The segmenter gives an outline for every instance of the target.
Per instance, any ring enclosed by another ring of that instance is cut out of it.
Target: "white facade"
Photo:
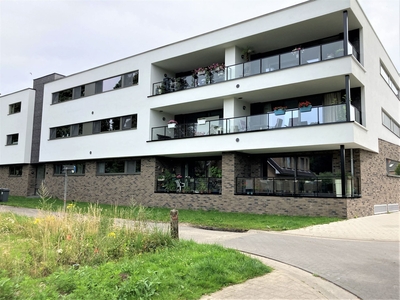
[[[314,1],[299,5],[147,52],[57,80],[45,86],[40,158],[42,162],[69,160],[79,160],[116,157],[216,153],[230,151],[259,152],[337,149],[338,145],[343,145],[347,148],[359,148],[378,152],[378,137],[399,145],[399,138],[382,126],[380,109],[387,111],[395,121],[400,119],[400,102],[381,77],[380,66],[382,61],[399,87],[399,78],[394,67],[357,3],[351,0],[334,2],[327,6],[325,1]],[[151,143],[151,128],[164,125],[176,115],[223,108],[224,118],[250,115],[250,105],[257,102],[308,95],[343,89],[345,75],[350,75],[350,87],[360,87],[362,92],[362,123],[335,124],[318,128],[301,127],[286,131],[254,132],[240,136],[240,141],[236,143],[236,135],[210,136],[203,139],[177,140],[172,143]],[[209,86],[152,97],[153,83],[161,81],[165,73],[172,77],[177,73],[190,70],[216,62],[224,62],[226,66],[245,62],[240,56],[241,50],[250,44],[256,52],[267,51],[297,45],[302,45],[309,41],[332,36],[343,32],[343,10],[349,13],[349,30],[359,29],[361,63],[353,55],[339,58],[244,78],[240,78]],[[58,140],[49,140],[49,128],[126,115],[138,114],[138,129]],[[139,84],[132,86],[52,105],[52,94],[70,88],[127,73],[139,70]],[[327,24],[315,30],[315,23]],[[291,38],[281,38],[287,35]]]
[[[21,91],[0,97],[0,165],[15,164],[26,164],[30,163],[32,142],[32,129],[34,109],[35,99],[35,91],[31,89],[26,89]],[[11,135],[18,135],[18,141],[11,141],[7,139]],[[13,111],[13,106],[18,107],[16,112]]]

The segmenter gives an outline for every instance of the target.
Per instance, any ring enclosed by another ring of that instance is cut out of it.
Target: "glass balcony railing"
[[[184,193],[207,194],[221,194],[222,190],[222,178],[206,177],[191,177],[189,178],[173,178],[168,181],[164,179],[157,179],[156,192],[165,193]]]
[[[328,197],[359,197],[360,193],[359,184],[359,179],[355,177],[350,176],[346,178],[346,195],[342,196],[342,188],[340,176],[333,176],[320,178],[317,176],[310,178],[296,178],[292,177],[282,178],[236,178],[236,189],[235,193],[241,195],[265,195],[288,196]]]
[[[173,78],[164,78],[164,80],[153,84],[153,95],[157,95],[198,87],[209,85],[215,83],[266,73],[292,67],[309,64],[330,59],[344,56],[343,40],[306,48],[299,48],[295,50],[256,60],[230,66],[225,67],[225,69],[217,71],[207,71],[202,74]],[[354,55],[359,61],[360,55],[352,45],[348,43],[349,54]]]
[[[298,109],[293,109],[287,110],[281,115],[277,115],[273,112],[265,114],[223,119],[212,120],[201,123],[171,124],[164,126],[156,127],[152,128],[151,137],[151,141],[160,140],[165,140],[215,135],[231,134],[235,133],[284,128],[342,122],[346,121],[346,104],[339,104],[328,106],[313,106],[311,110],[307,112],[303,112]],[[358,109],[350,105],[350,121],[361,121],[361,115]]]

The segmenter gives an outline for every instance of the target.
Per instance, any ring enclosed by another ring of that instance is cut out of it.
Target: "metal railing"
[[[236,179],[236,188],[235,193],[239,195],[264,195],[287,196],[328,197],[360,197],[359,179],[355,177],[346,177],[346,195],[342,196],[341,181],[340,176],[323,177],[319,178],[318,176],[310,178],[299,177],[297,178],[249,178],[241,177]]]
[[[167,126],[153,127],[151,133],[151,141],[187,138],[215,135],[230,134],[263,130],[268,130],[280,128],[285,128],[342,122],[346,121],[346,104],[337,104],[339,105],[321,106],[313,106],[309,112],[302,112],[300,108],[287,110],[281,115],[277,115],[273,112],[264,114],[223,119],[212,120],[201,123],[171,124]],[[359,110],[351,105],[350,120],[359,122],[362,118]]]
[[[227,66],[224,70],[214,71],[209,71],[201,74],[172,78],[164,78],[164,80],[153,84],[153,95],[157,95],[167,93],[203,86],[215,83],[266,73],[291,67],[309,64],[330,59],[344,56],[343,44],[343,40],[324,44],[283,53],[260,59],[243,63]],[[353,55],[359,62],[360,54],[352,44],[348,42],[349,55]]]

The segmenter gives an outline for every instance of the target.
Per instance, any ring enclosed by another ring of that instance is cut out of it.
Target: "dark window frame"
[[[96,167],[96,175],[102,176],[113,175],[137,175],[141,174],[141,159],[130,159],[126,160],[116,159],[114,160],[109,160],[101,161],[97,162]],[[120,171],[116,173],[114,168],[118,168]],[[121,168],[121,167],[123,167],[123,172]]]
[[[23,166],[21,165],[16,165],[12,166],[9,166],[9,176],[16,177],[21,177],[23,173]]]
[[[56,104],[68,101],[82,98],[115,90],[122,88],[138,85],[139,81],[139,70],[135,70],[130,72],[106,78],[93,82],[73,87],[53,93],[52,96],[52,104]],[[115,78],[119,78],[119,81],[112,87],[105,86],[104,84]],[[89,86],[94,85],[93,91]]]
[[[9,114],[12,115],[10,114],[20,113],[21,111],[22,103],[20,102],[15,102],[17,103],[10,104],[9,107]]]

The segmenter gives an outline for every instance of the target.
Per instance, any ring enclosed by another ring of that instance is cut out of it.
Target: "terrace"
[[[288,68],[320,62],[344,56],[343,44],[343,40],[333,42],[304,48],[298,47],[291,51],[283,50],[279,53],[270,56],[241,63],[230,66],[226,66],[222,63],[216,66],[214,65],[199,68],[193,71],[187,71],[189,75],[171,78],[165,77],[163,81],[153,83],[153,88],[152,95],[157,95],[195,88],[245,77],[263,74]],[[360,58],[360,54],[352,44],[348,42],[349,55],[353,55],[359,62]]]
[[[308,126],[332,123],[346,122],[346,104],[336,104],[338,105],[320,106],[313,106],[308,112],[303,112],[301,108],[289,109],[280,114],[274,111],[264,114],[254,115],[223,119],[208,120],[199,118],[197,123],[175,124],[168,124],[167,126],[153,127],[151,133],[151,141],[178,139],[215,135],[230,134],[266,130],[272,130],[282,128],[291,128],[301,126]],[[351,105],[350,108],[350,120],[355,121],[361,124],[361,113],[357,108]]]

